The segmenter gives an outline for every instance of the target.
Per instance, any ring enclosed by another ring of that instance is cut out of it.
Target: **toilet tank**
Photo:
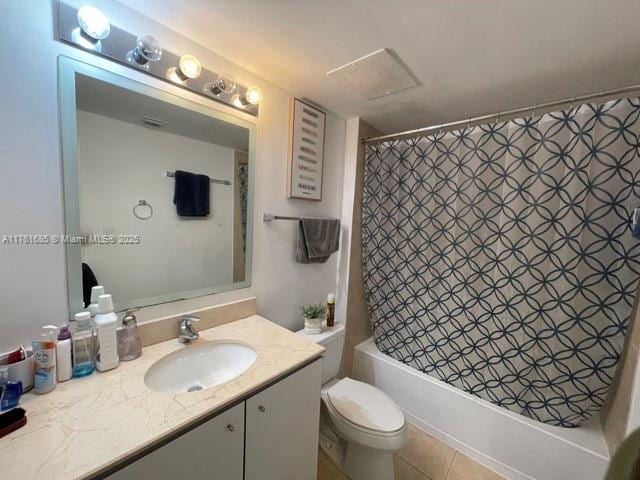
[[[324,347],[325,351],[323,355],[322,370],[322,383],[324,384],[337,376],[340,366],[344,343],[345,332],[344,325],[336,323],[333,327],[329,328],[323,325],[323,332],[319,334],[308,334],[301,330],[296,333],[308,340],[316,343]]]

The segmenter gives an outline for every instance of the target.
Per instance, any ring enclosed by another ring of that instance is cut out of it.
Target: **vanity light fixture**
[[[260,89],[238,83],[231,74],[218,72],[205,68],[194,55],[182,55],[162,48],[160,41],[151,34],[140,35],[136,32],[125,29],[112,21],[107,10],[102,11],[88,4],[95,2],[91,0],[83,0],[71,2],[71,0],[56,0],[58,13],[56,29],[57,39],[83,51],[123,64],[140,72],[225,105],[241,110],[249,115],[258,116],[263,95]],[[75,3],[87,3],[76,8]]]
[[[128,62],[143,68],[148,69],[149,62],[157,61],[161,59],[163,51],[158,40],[153,35],[145,34],[146,35],[139,36],[136,41],[136,47],[127,54],[126,59]]]
[[[232,102],[236,107],[241,108],[245,108],[249,105],[257,105],[261,102],[263,98],[263,94],[261,88],[254,86],[250,86],[243,95],[236,95],[232,98]]]
[[[213,95],[218,96],[223,93],[228,95],[233,93],[236,88],[236,83],[234,77],[229,74],[220,74],[217,79],[213,82],[205,85],[205,91]]]
[[[177,67],[172,67],[167,70],[167,77],[175,83],[184,84],[190,79],[195,79],[200,76],[202,69],[200,61],[193,55],[186,54],[180,57],[179,66]]]
[[[82,6],[77,13],[77,20],[79,27],[74,29],[71,35],[73,41],[84,48],[101,52],[101,42],[99,41],[108,37],[110,33],[110,24],[106,15],[95,7],[91,6]]]

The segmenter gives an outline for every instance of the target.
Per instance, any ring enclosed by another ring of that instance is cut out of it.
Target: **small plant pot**
[[[322,333],[322,322],[323,318],[305,318],[304,323],[304,327],[305,333],[310,334],[318,334]]]

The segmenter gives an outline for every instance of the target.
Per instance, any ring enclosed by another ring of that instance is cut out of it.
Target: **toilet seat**
[[[334,426],[346,439],[351,440],[371,448],[393,451],[402,447],[406,441],[407,432],[403,413],[390,397],[374,386],[345,377],[323,392],[323,399]]]

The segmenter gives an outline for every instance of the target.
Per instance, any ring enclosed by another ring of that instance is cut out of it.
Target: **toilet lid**
[[[378,432],[394,432],[404,427],[404,414],[390,397],[379,389],[371,385],[348,378],[344,378],[328,389],[326,393],[327,399],[331,407],[349,422],[360,427]]]

